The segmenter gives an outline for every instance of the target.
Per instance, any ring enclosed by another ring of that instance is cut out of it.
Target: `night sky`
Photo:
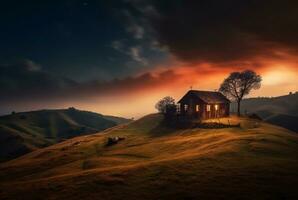
[[[231,72],[252,69],[263,76],[263,84],[261,89],[251,94],[251,96],[279,96],[298,89],[297,57],[298,47],[298,1],[255,1],[239,1],[166,0],[162,1],[152,0],[96,0],[72,0],[12,1],[1,2],[0,10],[0,114],[5,114],[14,110],[19,111],[47,108],[58,108],[74,106],[78,108],[122,116],[139,116],[153,111],[156,100],[166,95],[172,95],[178,100],[191,86],[196,89],[213,90],[217,89],[222,80]]]

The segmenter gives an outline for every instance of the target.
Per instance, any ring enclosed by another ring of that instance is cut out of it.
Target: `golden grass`
[[[298,197],[298,193],[295,188],[298,183],[298,136],[285,129],[264,123],[259,123],[257,127],[254,120],[233,117],[228,120],[233,123],[241,123],[241,127],[218,129],[187,129],[173,130],[160,126],[162,117],[158,115],[149,115],[137,121],[106,130],[102,133],[74,138],[44,149],[38,150],[19,158],[0,165],[0,196],[12,199],[20,197],[24,199],[44,198],[51,199],[179,199],[212,199],[216,198],[267,199],[293,198]],[[105,146],[106,138],[113,136],[121,136],[126,138],[117,144],[109,147]],[[219,119],[222,123],[229,119]],[[161,134],[163,130],[168,134]]]

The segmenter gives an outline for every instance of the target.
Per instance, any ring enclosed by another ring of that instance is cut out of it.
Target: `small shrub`
[[[124,137],[120,137],[116,136],[117,137],[108,137],[107,141],[106,146],[110,146],[116,144],[120,141],[126,139]]]
[[[240,123],[233,125],[229,124],[228,126],[228,124],[224,124],[215,122],[211,122],[207,123],[198,123],[197,126],[198,128],[211,129],[216,129],[227,128],[236,127],[240,127]]]

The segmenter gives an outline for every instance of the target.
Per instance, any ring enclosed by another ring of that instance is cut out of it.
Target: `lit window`
[[[196,112],[199,112],[200,108],[199,110],[199,105],[196,105]]]
[[[217,111],[219,109],[219,105],[215,105],[215,110]]]
[[[184,111],[187,111],[188,109],[188,105],[184,105]]]
[[[208,106],[207,104],[206,109],[208,113],[211,109],[211,106],[209,105]]]

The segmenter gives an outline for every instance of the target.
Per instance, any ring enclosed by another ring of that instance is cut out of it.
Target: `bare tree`
[[[229,75],[229,77],[224,80],[220,87],[219,91],[223,93],[225,95],[232,100],[235,100],[237,103],[237,113],[239,117],[240,115],[240,105],[241,101],[245,95],[249,94],[249,92],[253,89],[258,89],[261,87],[261,83],[262,79],[260,75],[257,75],[254,71],[250,70],[244,70],[246,71],[238,72],[234,72]]]
[[[169,96],[167,96],[163,98],[156,103],[155,108],[161,113],[165,114],[168,106],[176,105],[175,104],[175,99]]]

